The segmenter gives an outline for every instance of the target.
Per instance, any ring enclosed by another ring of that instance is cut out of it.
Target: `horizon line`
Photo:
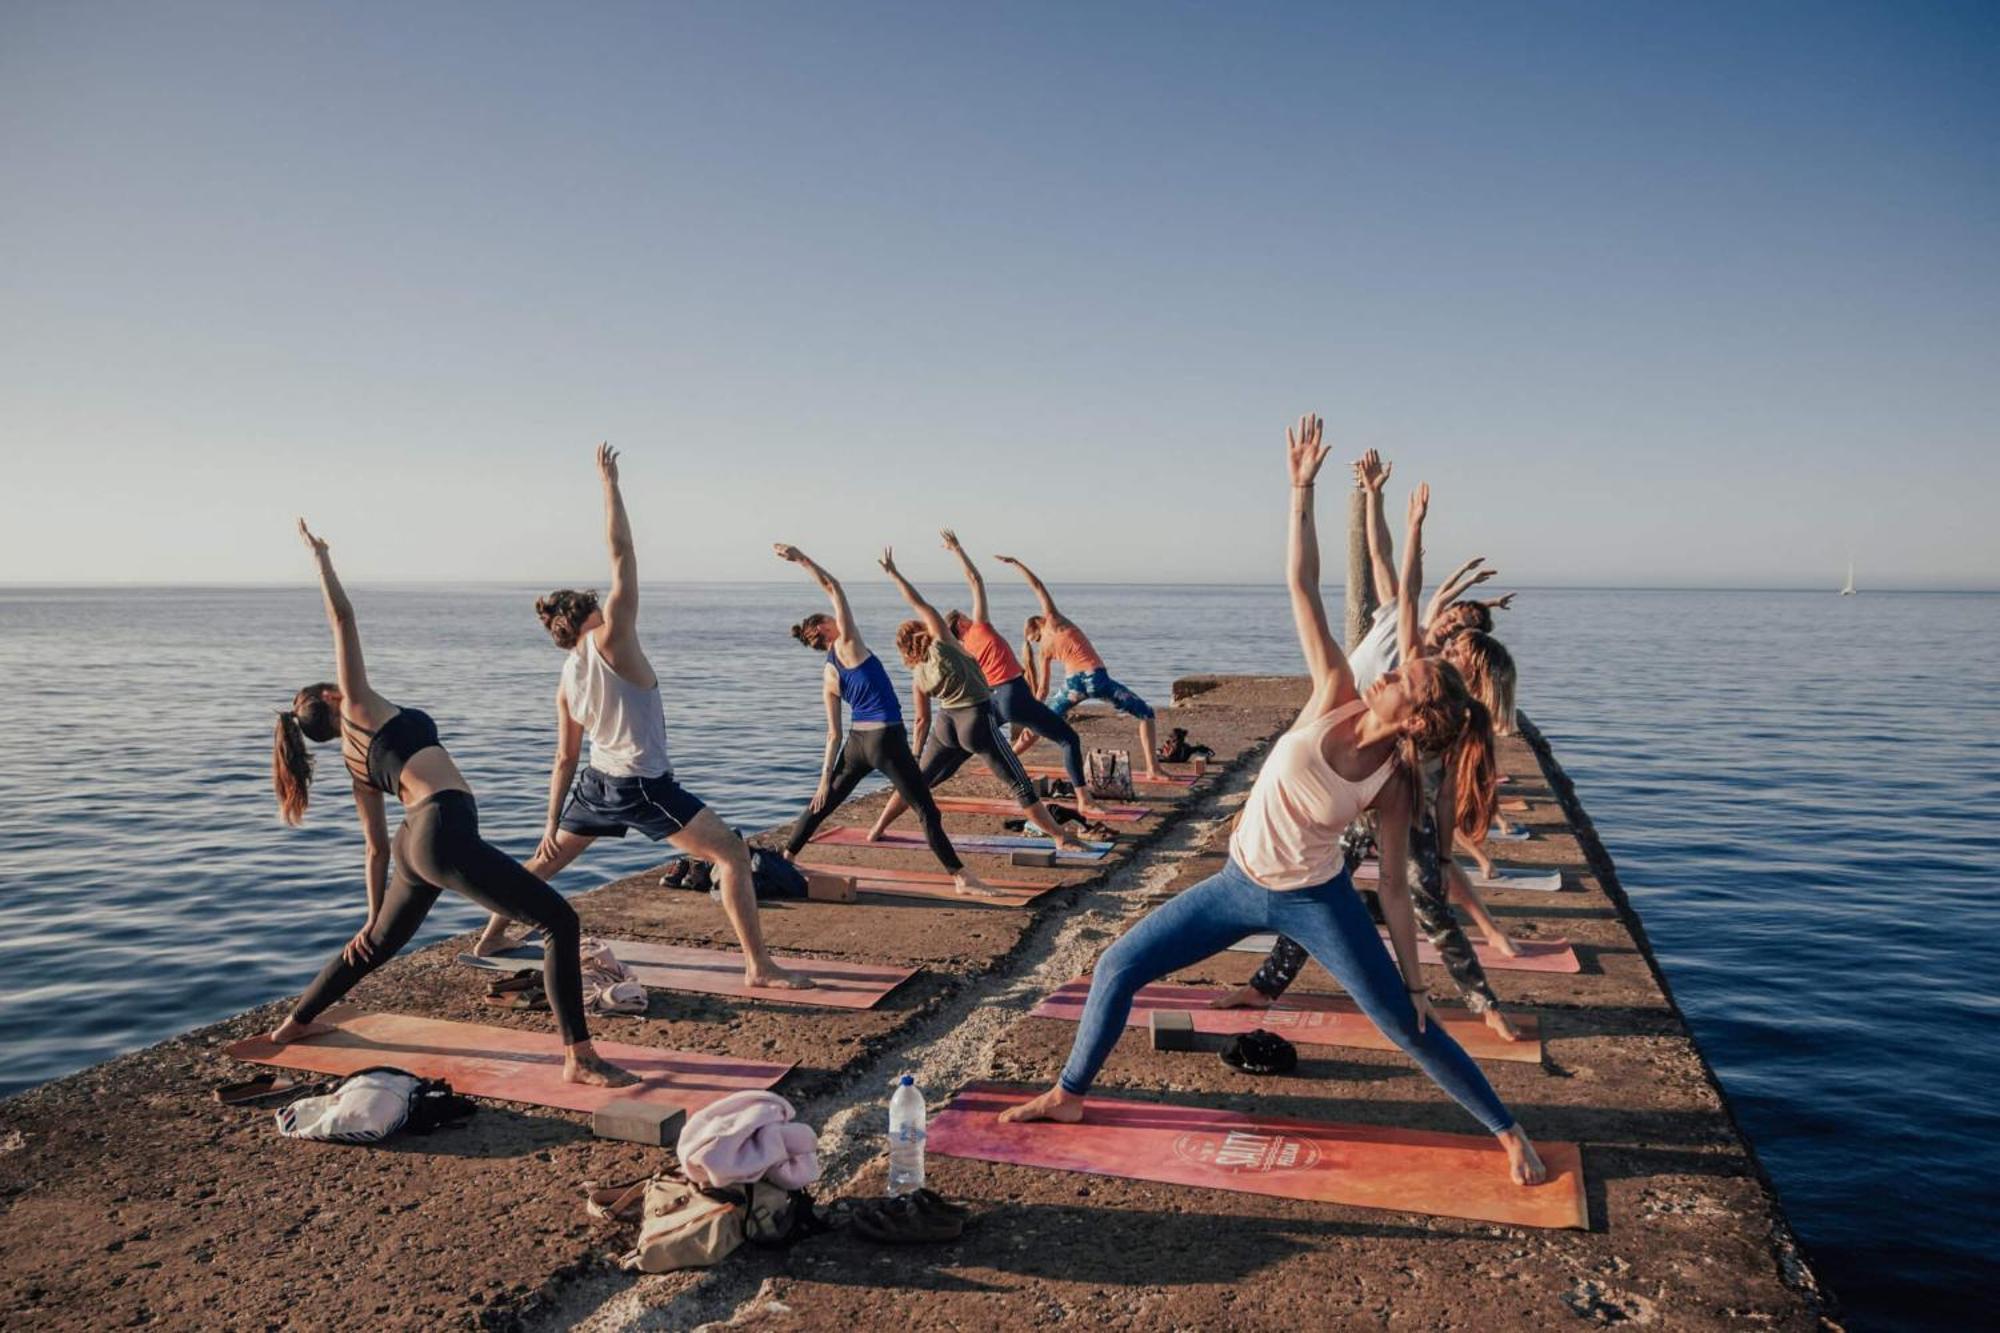
[[[49,590],[205,590],[305,588],[317,587],[311,580],[8,580],[0,579],[0,591]],[[1508,583],[1509,591],[1694,592],[1841,593],[1841,588],[1819,584],[1555,583]],[[594,587],[594,580],[444,579],[364,579],[351,581],[355,588],[512,588],[557,586]],[[1066,579],[1061,582],[1072,587],[1267,589],[1282,586],[1282,578],[1265,581],[1219,580],[1114,580]],[[1869,593],[1924,594],[2000,594],[2000,584],[1963,585],[1940,583],[1920,585],[1882,585],[1856,589],[1856,596]],[[642,579],[641,586],[724,587],[787,587],[796,581],[783,579]]]

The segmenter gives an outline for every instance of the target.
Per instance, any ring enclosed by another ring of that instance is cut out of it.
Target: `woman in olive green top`
[[[990,705],[991,691],[977,660],[959,644],[941,616],[899,572],[887,547],[879,562],[918,617],[900,625],[895,639],[901,657],[913,674],[914,737],[926,786],[935,790],[975,754],[1007,786],[1027,817],[1065,850],[1084,850],[1084,844],[1063,830],[1041,801],[1030,777],[1000,730]],[[894,793],[869,834],[870,840],[878,839],[908,807]]]

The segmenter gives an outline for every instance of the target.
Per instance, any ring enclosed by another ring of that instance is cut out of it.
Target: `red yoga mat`
[[[364,1013],[342,1006],[329,1010],[320,1020],[337,1024],[335,1032],[278,1047],[262,1035],[229,1045],[224,1052],[245,1061],[339,1076],[378,1066],[391,1066],[421,1077],[447,1079],[457,1093],[573,1111],[597,1112],[616,1102],[690,1112],[738,1090],[772,1088],[786,1076],[793,1064],[758,1062],[602,1040],[593,1043],[599,1056],[641,1077],[639,1085],[613,1089],[566,1083],[561,1077],[565,1050],[558,1034],[385,1013]]]
[[[1146,1027],[1151,1013],[1164,1010],[1188,1012],[1196,1032],[1215,1035],[1237,1035],[1261,1028],[1305,1045],[1339,1046],[1384,1051],[1399,1050],[1347,997],[1290,993],[1271,1008],[1210,1009],[1209,1003],[1226,992],[1220,988],[1156,984],[1141,988],[1134,1000],[1127,1026]],[[1461,1009],[1434,1008],[1434,1015],[1445,1031],[1476,1059],[1537,1064],[1543,1060],[1538,1021],[1533,1015],[1509,1014],[1512,1021],[1524,1035],[1521,1041],[1507,1041],[1488,1027],[1482,1019]],[[1086,976],[1066,984],[1031,1011],[1031,1016],[1079,1022],[1091,981]]]
[[[851,878],[862,893],[934,900],[959,906],[1020,908],[1028,906],[1044,895],[1066,886],[1011,878],[981,877],[996,892],[990,895],[966,895],[957,892],[949,875],[939,871],[911,870],[839,864],[824,864],[799,861],[798,868]]]
[[[602,940],[644,987],[823,1007],[870,1009],[919,969],[794,957],[776,957],[779,966],[808,975],[817,985],[805,990],[746,986],[742,980],[744,955],[738,950],[700,948],[629,939]],[[460,961],[476,967],[508,971],[541,965],[543,954],[539,945],[525,945],[485,959],[461,954]]]
[[[1588,1228],[1588,1213],[1579,1151],[1574,1143],[1542,1142],[1535,1145],[1550,1174],[1544,1183],[1528,1188],[1512,1183],[1504,1151],[1493,1137],[1255,1116],[1217,1110],[1089,1097],[1082,1124],[1001,1124],[996,1114],[1033,1094],[988,1083],[966,1087],[928,1127],[928,1148],[940,1155],[1304,1200],[1539,1228]]]
[[[970,797],[938,796],[933,798],[941,811],[986,814],[1004,817],[1023,816],[1023,811],[1016,803],[1004,800]],[[1136,822],[1153,813],[1142,806],[1115,805],[1100,806],[1098,815],[1092,816],[1108,822]]]

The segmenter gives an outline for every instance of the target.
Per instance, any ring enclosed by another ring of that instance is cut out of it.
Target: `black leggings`
[[[1086,785],[1081,740],[1075,729],[1036,696],[1023,677],[1017,677],[993,688],[993,706],[1001,721],[1009,725],[1020,726],[1053,743],[1061,749],[1066,772],[1073,788],[1082,793]]]
[[[355,964],[337,954],[310,984],[293,1013],[300,1022],[309,1022],[341,998],[364,977],[395,955],[413,936],[445,887],[451,888],[491,912],[539,927],[544,933],[544,985],[566,1045],[588,1040],[579,963],[580,922],[573,908],[559,894],[508,855],[480,839],[476,804],[470,792],[448,789],[409,807],[392,846],[393,872],[371,934],[372,958]]]
[[[1008,786],[1019,805],[1025,809],[1038,799],[1034,783],[1000,731],[994,710],[985,703],[964,707],[938,710],[922,758],[922,780],[929,789],[945,783],[972,755],[978,755],[997,779]]]
[[[899,723],[880,728],[850,730],[844,739],[827,782],[828,792],[825,804],[817,809],[809,806],[797,821],[787,845],[787,855],[794,855],[807,844],[823,822],[850,797],[861,781],[876,771],[887,777],[894,789],[919,816],[928,846],[942,865],[955,875],[963,866],[945,832],[940,814],[909,745],[906,728]]]

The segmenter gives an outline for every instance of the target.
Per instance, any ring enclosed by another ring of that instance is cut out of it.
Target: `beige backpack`
[[[1130,800],[1134,795],[1129,751],[1094,748],[1086,756],[1085,772],[1086,784],[1090,797],[1102,800]]]
[[[677,1175],[664,1173],[628,1186],[589,1190],[587,1207],[592,1216],[611,1221],[640,1223],[635,1249],[620,1260],[625,1269],[654,1274],[715,1265],[743,1243],[745,1205],[740,1191],[706,1190]]]

